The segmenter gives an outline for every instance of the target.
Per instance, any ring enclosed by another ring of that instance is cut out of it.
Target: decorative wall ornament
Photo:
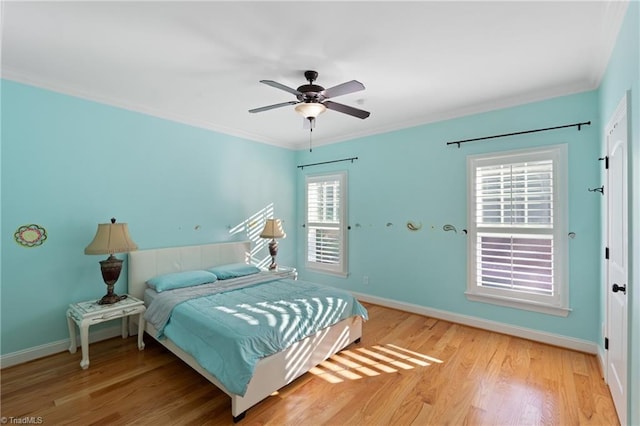
[[[47,238],[46,229],[36,224],[30,224],[28,225],[24,225],[19,227],[14,234],[15,241],[22,246],[30,248],[35,247],[42,245]]]
[[[443,226],[443,230],[446,231],[454,231],[456,234],[457,232],[456,228],[452,225],[451,224],[447,224]]]
[[[413,231],[417,231],[421,229],[423,225],[421,224],[423,223],[419,222],[408,221],[406,225],[409,230]]]

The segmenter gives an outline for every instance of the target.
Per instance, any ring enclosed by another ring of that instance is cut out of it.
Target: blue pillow
[[[247,264],[243,263],[237,263],[233,264],[222,265],[210,268],[206,270],[216,275],[218,279],[222,280],[227,279],[240,277],[255,274],[261,271],[260,269],[254,265]]]
[[[193,270],[166,274],[157,276],[147,281],[147,284],[158,292],[198,285],[215,282],[217,280],[217,276],[211,272],[200,270]]]

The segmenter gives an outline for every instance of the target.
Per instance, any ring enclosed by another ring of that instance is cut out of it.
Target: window
[[[307,234],[306,257],[306,267],[313,270],[347,276],[347,245],[346,220],[347,190],[347,175],[344,171],[336,174],[307,176],[306,181],[306,230]]]
[[[568,298],[567,197],[567,145],[559,145],[540,149],[493,154],[477,155],[468,157],[468,221],[469,225],[468,242],[468,278],[467,297],[472,300],[498,304],[564,316],[568,315]]]

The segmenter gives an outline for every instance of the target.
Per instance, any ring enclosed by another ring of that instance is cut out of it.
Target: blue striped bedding
[[[351,316],[358,315],[367,320],[367,311],[350,293],[334,288],[299,280],[281,279],[264,282],[213,294],[196,296],[186,301],[180,301],[173,308],[169,319],[161,332],[182,349],[193,356],[199,364],[217,378],[230,392],[243,396],[260,358],[279,352],[301,339]]]

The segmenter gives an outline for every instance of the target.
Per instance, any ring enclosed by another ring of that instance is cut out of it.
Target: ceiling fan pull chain
[[[313,129],[311,127],[310,132],[309,145],[310,147],[309,152],[312,152],[312,133]]]

